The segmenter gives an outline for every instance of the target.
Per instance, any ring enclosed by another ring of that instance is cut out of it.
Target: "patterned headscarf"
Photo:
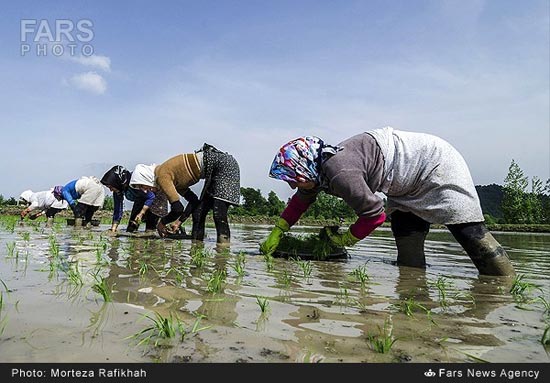
[[[124,192],[129,186],[131,174],[127,169],[120,165],[116,165],[106,172],[102,178],[101,183],[106,186],[110,186],[116,188],[119,192]]]
[[[62,196],[63,190],[63,186],[58,186],[60,185],[53,187],[53,194],[56,199],[61,200],[63,199],[63,194]]]
[[[312,181],[319,185],[320,182],[320,165],[322,160],[326,159],[326,156],[335,154],[340,148],[324,144],[323,140],[315,136],[303,136],[295,139],[287,143],[280,148],[273,161],[270,170],[269,176],[273,178],[289,182],[305,182]]]

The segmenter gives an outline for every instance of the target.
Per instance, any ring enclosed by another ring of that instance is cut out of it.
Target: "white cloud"
[[[88,72],[76,75],[70,78],[69,83],[77,88],[97,94],[102,94],[106,91],[107,87],[107,82],[102,76],[95,72]]]
[[[71,60],[76,62],[82,65],[95,68],[102,70],[106,72],[111,72],[111,61],[109,57],[100,55],[84,56],[80,56],[74,56],[70,57]]]

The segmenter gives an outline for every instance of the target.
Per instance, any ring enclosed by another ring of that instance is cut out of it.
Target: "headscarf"
[[[63,199],[63,186],[58,185],[53,188],[53,194],[55,198],[59,200]]]
[[[136,187],[136,185],[144,185],[152,187],[156,186],[155,185],[155,176],[154,171],[156,167],[156,164],[148,165],[138,164],[132,173],[130,181],[130,187]]]
[[[25,202],[28,203],[30,202],[30,199],[33,193],[32,190],[26,190],[22,192],[19,198]]]
[[[102,178],[101,183],[106,186],[110,186],[116,188],[118,191],[123,192],[129,187],[130,182],[131,174],[124,166],[116,165],[106,172]]]
[[[315,136],[303,136],[295,139],[287,143],[280,148],[273,161],[270,170],[269,176],[273,178],[289,182],[307,182],[312,181],[319,185],[320,181],[320,168],[321,162],[341,149],[341,148],[324,144],[323,140]]]

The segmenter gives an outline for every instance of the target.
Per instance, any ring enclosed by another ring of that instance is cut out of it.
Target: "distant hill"
[[[495,184],[491,184],[489,185],[476,185],[475,187],[479,197],[481,204],[482,210],[484,214],[489,214],[494,217],[498,219],[503,217],[501,206],[503,198],[503,186]]]

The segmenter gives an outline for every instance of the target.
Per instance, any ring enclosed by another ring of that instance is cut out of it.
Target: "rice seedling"
[[[307,261],[296,258],[292,258],[292,262],[299,266],[302,272],[303,276],[308,281],[310,277],[313,269],[311,261]]]
[[[208,279],[207,287],[208,291],[215,294],[221,292],[226,279],[226,271],[223,269],[216,269],[212,274],[209,280]]]
[[[289,288],[293,281],[293,277],[292,272],[291,272],[286,268],[285,268],[277,274],[277,282],[283,286],[285,288]]]
[[[550,303],[544,296],[540,295],[533,299],[533,302],[540,302],[543,306],[543,313],[546,314],[550,314]]]
[[[264,256],[264,260],[266,264],[267,271],[272,271],[274,267],[274,258],[273,256],[269,254],[265,254]]]
[[[52,256],[53,256],[56,258],[59,256],[60,252],[60,246],[55,235],[51,234],[49,238],[49,250]]]
[[[384,354],[389,352],[397,340],[393,334],[393,324],[390,317],[384,321],[383,327],[378,326],[378,334],[370,333],[367,337],[370,346],[373,351]]]
[[[211,255],[209,251],[203,247],[195,247],[191,249],[190,253],[191,259],[191,263],[197,267],[198,268],[202,268],[206,262],[206,259]]]
[[[7,257],[9,258],[13,258],[14,256],[14,255],[16,244],[15,242],[8,242],[7,244],[6,242],[7,253]]]
[[[545,329],[541,338],[540,341],[543,346],[546,347],[550,346],[550,325],[548,325]]]
[[[536,289],[540,290],[540,288],[534,284],[530,282],[524,280],[525,276],[524,274],[518,274],[514,279],[510,288],[509,292],[517,303],[524,303],[529,301],[529,295],[532,291]]]
[[[149,269],[149,265],[148,264],[145,260],[141,259],[139,259],[138,264],[139,264],[138,271],[138,275],[142,278],[144,277]]]
[[[369,282],[370,278],[367,272],[367,268],[366,265],[364,265],[354,269],[350,274],[354,277],[356,281],[360,283],[361,287],[364,288],[368,282]]]
[[[405,300],[397,304],[392,304],[391,306],[398,311],[403,313],[409,317],[414,318],[414,313],[419,311],[425,313],[430,321],[435,324],[435,323],[431,316],[431,310],[427,308],[421,304],[415,301],[414,297],[410,297]]]
[[[232,269],[236,272],[239,277],[243,277],[245,273],[245,270],[246,260],[244,252],[240,252],[235,258],[235,263],[231,264]]]
[[[154,341],[154,346],[157,347],[162,340],[173,338],[179,333],[182,340],[185,336],[185,330],[184,323],[176,316],[174,316],[171,312],[167,318],[156,312],[154,317],[147,314],[143,316],[152,322],[151,326],[147,327],[131,336],[129,337],[139,339],[137,346],[144,344],[148,344]]]
[[[324,260],[332,254],[341,253],[345,251],[344,249],[336,247],[329,241],[320,237],[319,234],[301,235],[294,235],[286,234],[282,236],[276,251],[298,258],[303,254],[308,254],[306,255],[311,256],[316,260]]]
[[[341,305],[344,306],[352,306],[356,304],[356,301],[351,297],[347,287],[340,283],[339,286],[339,291],[336,298],[336,302]]]
[[[109,286],[105,277],[99,275],[100,269],[97,269],[92,275],[95,283],[91,286],[92,290],[96,292],[102,296],[105,302],[112,302],[112,286]]]
[[[261,310],[262,314],[266,314],[269,310],[269,301],[267,297],[256,296],[256,301]]]
[[[29,240],[30,242],[30,233],[28,232],[22,232],[21,235],[24,241],[28,242]]]
[[[68,279],[72,285],[76,286],[77,287],[81,287],[83,284],[83,279],[78,266],[78,261],[76,261],[73,265],[68,268],[67,273]]]
[[[148,344],[152,343],[156,347],[160,345],[162,341],[169,339],[176,338],[179,334],[179,338],[182,343],[188,334],[193,334],[211,327],[209,326],[200,327],[200,321],[205,316],[198,316],[190,330],[187,330],[183,321],[178,317],[172,313],[165,317],[159,313],[155,312],[155,316],[148,315],[144,315],[144,318],[149,319],[153,324],[127,338],[132,338],[139,339],[137,346],[144,344]]]
[[[427,283],[436,288],[438,293],[438,298],[440,305],[444,308],[448,306],[449,290],[453,285],[452,282],[441,276],[434,282],[429,282]]]

